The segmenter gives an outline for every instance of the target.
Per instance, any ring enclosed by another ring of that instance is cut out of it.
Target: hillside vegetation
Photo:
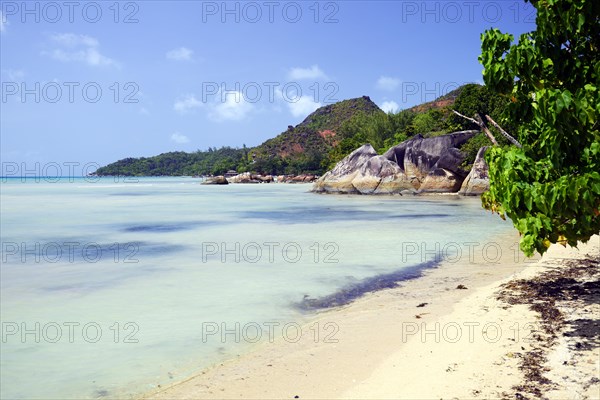
[[[231,169],[241,173],[249,171],[265,174],[322,174],[355,149],[368,142],[380,153],[417,134],[429,137],[459,130],[477,128],[467,121],[453,114],[452,108],[469,117],[477,113],[488,114],[498,121],[502,121],[501,115],[507,103],[505,99],[488,91],[486,87],[475,84],[467,84],[433,101],[394,113],[385,114],[368,96],[346,100],[319,108],[308,116],[303,122],[295,126],[289,126],[286,131],[254,148],[238,148],[222,147],[192,153],[180,152],[171,152],[152,157],[127,158],[98,169],[97,175],[149,176],[218,175]],[[465,167],[472,163],[480,146],[489,144],[485,135],[480,134],[466,143],[462,149],[467,155]]]

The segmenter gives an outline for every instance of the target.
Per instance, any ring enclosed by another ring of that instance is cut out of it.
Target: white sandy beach
[[[541,261],[517,262],[512,247],[518,240],[517,234],[499,238],[503,251],[501,261],[487,263],[478,252],[474,263],[465,256],[455,263],[448,263],[426,273],[424,277],[403,283],[396,288],[369,294],[347,306],[320,313],[314,321],[305,325],[302,337],[295,343],[283,340],[258,345],[254,350],[235,359],[213,367],[183,382],[159,389],[143,397],[150,399],[264,399],[287,398],[400,399],[504,398],[509,397],[535,398],[532,394],[514,388],[527,383],[533,373],[520,367],[527,357],[542,353],[539,369],[551,382],[541,389],[545,397],[555,399],[600,399],[600,356],[596,329],[583,347],[580,337],[564,336],[561,331],[551,345],[544,345],[542,323],[537,313],[524,304],[510,304],[497,298],[502,284],[519,279],[529,279],[564,266],[565,259],[600,258],[600,237],[596,236],[577,250],[554,245]],[[566,302],[556,304],[568,320],[589,321],[593,329],[600,318],[600,305],[597,298],[588,303]],[[339,329],[332,344],[321,335],[315,341],[314,328],[316,321],[320,327],[333,322]]]

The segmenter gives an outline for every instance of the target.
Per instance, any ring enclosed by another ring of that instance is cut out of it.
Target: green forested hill
[[[253,168],[257,170],[272,174],[289,173],[293,174],[304,173],[313,173],[320,174],[325,166],[329,152],[338,145],[341,131],[346,123],[356,116],[369,117],[385,114],[368,96],[346,100],[319,108],[308,116],[303,122],[294,127],[289,126],[288,130],[252,149],[251,156],[254,162]]]
[[[193,153],[179,152],[164,153],[153,157],[127,158],[98,169],[97,175],[150,176],[166,175],[170,176],[222,174],[229,170],[240,172],[250,171],[267,174],[295,174],[306,173],[321,174],[350,152],[366,143],[371,143],[380,153],[416,134],[433,136],[463,129],[473,129],[469,122],[454,115],[450,110],[455,109],[463,114],[471,116],[477,112],[490,115],[499,123],[506,100],[492,94],[483,86],[469,83],[435,100],[395,113],[386,114],[367,96],[346,100],[319,108],[298,125],[289,127],[286,131],[254,148],[210,148],[206,151],[198,151]],[[488,144],[486,137],[481,133],[462,147],[468,155],[466,163],[472,162],[480,146]]]
[[[193,153],[179,152],[170,152],[151,157],[133,158],[127,158],[97,169],[96,174],[102,176],[185,176],[215,174],[219,174],[231,169],[235,169],[246,164],[248,149],[238,149],[227,147],[223,147],[219,149],[210,149],[206,151],[198,151]]]

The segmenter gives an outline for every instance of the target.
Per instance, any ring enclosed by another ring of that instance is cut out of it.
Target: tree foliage
[[[222,174],[229,170],[237,170],[241,172],[248,168],[248,150],[245,146],[241,149],[228,147],[216,148],[210,148],[206,151],[198,151],[193,153],[179,152],[170,152],[151,157],[131,158],[124,159],[100,168],[95,173],[99,175],[111,176],[182,176]]]
[[[586,241],[600,230],[600,136],[598,124],[600,109],[600,60],[598,56],[600,43],[600,2],[596,0],[530,0],[537,10],[536,30],[522,35],[516,44],[513,36],[492,28],[482,35],[482,52],[480,60],[484,67],[484,81],[489,88],[507,97],[509,101],[504,121],[513,126],[522,148],[504,146],[491,148],[485,155],[490,167],[490,189],[482,198],[484,207],[509,217],[522,235],[520,248],[527,255],[545,252],[552,242],[575,246],[578,240]]]

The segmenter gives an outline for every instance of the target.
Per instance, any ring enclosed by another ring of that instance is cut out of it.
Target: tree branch
[[[472,122],[478,125],[480,124],[474,119],[461,114],[458,112],[454,110],[452,110],[455,114]]]
[[[494,121],[489,115],[485,115],[486,118],[512,143],[519,148],[522,148],[522,145],[513,137],[509,134]]]
[[[451,132],[448,134],[465,134],[478,133],[481,131],[479,130],[466,130],[462,131]]]
[[[479,115],[477,115],[477,120],[474,119],[463,115],[454,110],[452,110],[455,114],[472,122],[476,124],[483,130],[486,135],[494,145],[498,145],[497,141],[493,135],[487,127]]]
[[[495,146],[499,145],[497,141],[479,114],[477,114],[477,120],[484,132]]]

